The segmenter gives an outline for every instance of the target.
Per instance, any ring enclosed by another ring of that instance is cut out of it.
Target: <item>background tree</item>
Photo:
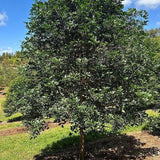
[[[154,29],[146,30],[146,32],[150,38],[154,38],[158,36],[160,36],[160,28],[156,28]]]
[[[45,123],[44,119],[47,117],[53,117],[61,124],[70,121],[72,131],[80,133],[80,156],[83,160],[84,148],[84,135],[92,131],[105,131],[105,124],[110,121],[113,116],[120,115],[136,114],[138,110],[142,110],[147,105],[154,102],[157,94],[157,89],[152,92],[152,88],[156,82],[156,75],[153,68],[155,62],[154,58],[155,54],[151,48],[147,45],[146,39],[146,35],[143,28],[147,21],[147,13],[144,11],[138,11],[134,8],[124,12],[121,1],[113,0],[55,0],[50,0],[46,1],[36,1],[32,7],[29,20],[26,24],[28,31],[27,36],[23,44],[24,56],[30,61],[22,70],[22,74],[27,80],[19,84],[21,91],[15,90],[10,91],[6,105],[12,103],[13,109],[7,112],[21,111],[26,125],[32,132],[34,136],[39,134],[44,127]],[[118,128],[116,119],[113,124],[113,129]],[[16,95],[16,101],[13,104],[12,97]]]

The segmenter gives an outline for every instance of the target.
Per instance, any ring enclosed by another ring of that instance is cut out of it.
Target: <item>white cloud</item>
[[[13,53],[13,48],[9,47],[6,49],[1,48],[0,50],[0,54],[5,53]]]
[[[158,27],[159,26],[160,26],[160,21],[156,23]]]
[[[153,9],[156,8],[160,5],[160,0],[136,0],[135,4],[139,6],[145,6],[145,7]]]
[[[126,6],[128,6],[132,4],[132,0],[125,0],[121,2]]]
[[[8,17],[6,13],[4,12],[2,13],[0,13],[0,26],[5,26],[6,24],[7,19],[8,21]]]

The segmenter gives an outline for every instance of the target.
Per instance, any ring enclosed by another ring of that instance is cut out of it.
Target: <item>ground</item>
[[[160,140],[159,136],[151,134],[152,133],[146,132],[129,132],[129,133],[121,135],[113,136],[103,139],[97,141],[91,142],[86,143],[85,148],[85,160],[160,160]],[[43,150],[41,154],[34,157],[34,160],[78,160],[79,154],[79,147],[77,146],[73,146],[68,148],[67,148],[56,151],[48,151],[47,148]],[[22,134],[27,132],[26,128],[24,127],[17,127],[13,128],[0,130],[0,138],[2,138],[5,136],[9,136],[17,134]],[[48,126],[51,128],[56,127],[59,125],[56,123],[48,122]],[[6,91],[4,90],[0,92],[0,96],[4,98]],[[1,125],[9,124],[9,122],[2,122]]]
[[[141,160],[160,160],[160,140],[158,136],[155,136],[147,132],[131,132],[123,135],[113,136],[93,142],[88,142],[85,147],[86,152],[85,155],[85,160],[134,160],[132,159]],[[40,155],[35,156],[34,160],[78,160],[78,155],[79,151],[78,146],[76,146],[72,147],[66,148],[62,150],[56,151],[50,153],[45,150],[44,150],[42,154]],[[16,134],[22,134],[27,132],[27,131],[25,127],[17,127],[15,128],[3,130],[0,131],[0,137]],[[54,124],[50,122],[48,124],[50,128],[57,127],[58,125],[59,124]]]
[[[8,88],[0,87],[0,98],[4,98],[7,92]]]

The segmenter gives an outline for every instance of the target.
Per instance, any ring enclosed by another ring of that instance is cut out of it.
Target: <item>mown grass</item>
[[[79,143],[79,136],[76,134],[69,136],[70,130],[70,125],[66,125],[64,128],[58,127],[44,131],[42,134],[35,139],[30,140],[30,135],[28,134],[21,134],[9,136],[6,136],[0,137],[0,160],[33,160],[35,156],[43,153],[47,154],[51,152],[53,152],[52,153],[58,149],[64,148],[68,146],[77,146]],[[118,132],[121,134],[128,133],[126,132],[140,131],[144,129],[145,124],[144,124],[140,126],[127,126],[125,130]],[[1,124],[0,125],[0,130],[17,127],[22,125],[21,122],[11,122],[13,123]],[[98,138],[103,138],[108,136],[105,135],[91,135],[87,136],[85,141],[93,141]],[[2,106],[0,105],[0,120],[7,121],[10,119],[14,119],[14,115],[13,117],[5,117]],[[157,112],[150,110],[146,113],[150,116],[159,116],[158,112]],[[106,126],[108,127],[107,131],[110,132],[112,127],[111,125]],[[0,104],[6,99],[4,99],[0,98]]]
[[[6,117],[5,113],[3,111],[3,104],[5,100],[5,98],[0,97],[0,122],[9,121],[7,122],[12,122],[17,121],[21,118],[21,114],[19,113],[13,114],[12,116],[8,117]]]
[[[28,134],[23,134],[8,136],[0,137],[0,160],[29,160],[33,159],[34,156],[41,153],[42,150],[46,148],[53,148],[57,149],[58,148],[62,148],[66,145],[63,141],[63,139],[68,138],[69,138],[70,128],[69,124],[68,126],[67,124],[64,128],[58,127],[48,130],[44,131],[42,134],[35,139],[30,140],[30,135]],[[61,141],[61,143],[56,143],[59,141]],[[71,136],[74,137],[75,135]],[[68,146],[68,141],[67,144]],[[54,143],[54,147],[53,145]]]
[[[79,142],[79,136],[76,134],[71,135],[73,136],[69,136],[70,130],[70,125],[66,125],[64,128],[60,127],[58,127],[44,131],[42,134],[35,139],[30,140],[30,135],[28,134],[23,134],[8,136],[4,136],[2,139],[0,136],[0,160],[27,160],[33,160],[36,155],[44,154],[47,155],[51,153],[52,153],[58,149],[61,149],[70,146],[78,146]],[[96,136],[98,135],[91,134],[85,138],[85,142],[88,141],[93,141],[100,138],[107,138],[108,136],[104,134]],[[134,130],[138,131],[142,129],[139,127],[134,126],[127,129],[128,130],[123,131],[123,134],[130,131]]]
[[[8,119],[5,117],[5,113],[3,112],[3,108],[2,104],[3,104],[5,100],[6,99],[1,97],[0,100],[0,122],[6,121]]]
[[[20,127],[24,125],[20,122],[13,122],[11,123],[4,123],[0,124],[0,130],[13,128],[18,127]]]

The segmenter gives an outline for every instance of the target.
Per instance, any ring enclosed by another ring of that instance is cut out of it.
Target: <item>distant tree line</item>
[[[154,29],[146,30],[146,33],[148,33],[148,35],[150,38],[154,38],[158,36],[160,36],[160,28],[156,28]]]
[[[0,54],[0,61],[2,61],[6,59],[19,58],[23,57],[22,56],[22,52],[21,51],[17,51],[14,53],[3,52],[1,56]]]

